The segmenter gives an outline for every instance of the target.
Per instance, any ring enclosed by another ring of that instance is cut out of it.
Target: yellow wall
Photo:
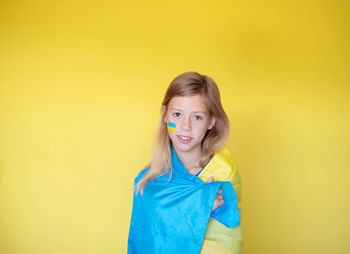
[[[139,170],[148,162],[154,133],[159,119],[161,99],[171,79],[185,71],[193,70],[213,77],[220,87],[223,103],[231,121],[231,139],[229,145],[242,176],[244,208],[244,254],[275,254],[346,253],[349,249],[349,174],[350,44],[350,2],[346,0],[310,1],[238,1],[93,1],[1,1],[0,7],[0,254],[68,254],[125,253],[131,212],[133,180]]]

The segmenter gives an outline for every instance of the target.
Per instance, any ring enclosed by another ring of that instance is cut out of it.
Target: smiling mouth
[[[177,137],[182,143],[186,143],[190,142],[193,138],[188,136],[177,135]]]

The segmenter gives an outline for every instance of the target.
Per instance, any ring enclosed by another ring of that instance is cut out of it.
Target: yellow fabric
[[[229,228],[211,217],[208,223],[200,254],[242,254],[243,241],[242,236],[243,232],[242,225],[242,221],[241,182],[239,173],[229,150],[225,147],[217,152],[204,168],[198,176],[205,182],[212,176],[214,177],[214,181],[230,181],[236,193],[241,221],[241,225],[234,228]]]

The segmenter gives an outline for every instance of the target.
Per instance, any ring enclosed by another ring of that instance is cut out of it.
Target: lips
[[[178,140],[183,143],[189,143],[193,138],[189,136],[177,135]]]

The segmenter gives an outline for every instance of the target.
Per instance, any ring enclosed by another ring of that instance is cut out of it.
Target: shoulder
[[[230,181],[238,174],[238,170],[235,163],[232,155],[228,148],[225,145],[225,147],[216,152],[212,158],[208,163],[205,168],[205,172],[203,169],[202,174],[203,180],[209,179],[210,175],[214,177],[215,181]]]
[[[138,174],[135,178],[134,183],[136,184],[145,174],[150,168],[150,164],[147,164]]]

